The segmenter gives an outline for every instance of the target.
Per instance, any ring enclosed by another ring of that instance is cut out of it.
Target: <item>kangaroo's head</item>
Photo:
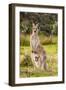
[[[37,35],[38,35],[38,24],[34,24],[33,22],[32,27],[32,34]]]

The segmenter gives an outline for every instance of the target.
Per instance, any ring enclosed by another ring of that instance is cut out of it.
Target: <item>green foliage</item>
[[[40,31],[43,31],[47,36],[47,34],[50,35],[52,31],[54,32],[52,33],[57,35],[57,28],[58,30],[57,21],[57,14],[43,13],[31,13],[25,12],[21,12],[20,15],[20,30],[21,32],[30,33],[32,30],[32,23],[34,22],[35,23],[39,23],[39,27],[38,27]],[[55,27],[55,28],[54,29],[54,27]]]
[[[20,65],[24,67],[27,66],[25,67],[32,66],[33,66],[31,59],[29,55],[24,55],[24,57]]]

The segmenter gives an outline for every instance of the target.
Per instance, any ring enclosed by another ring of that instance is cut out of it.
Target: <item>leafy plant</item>
[[[31,66],[33,66],[33,64],[29,55],[24,55],[24,58],[21,63],[21,66],[25,67],[26,65],[26,67]]]

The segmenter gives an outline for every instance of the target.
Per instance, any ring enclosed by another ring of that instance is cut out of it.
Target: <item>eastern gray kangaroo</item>
[[[39,32],[38,25],[40,24],[34,24],[33,22],[32,27],[32,34],[30,36],[30,45],[32,52],[31,53],[31,57],[32,61],[36,67],[42,70],[46,69],[44,70],[46,70],[47,66],[46,65],[46,53],[44,49],[40,43],[40,40],[38,34],[38,30]]]

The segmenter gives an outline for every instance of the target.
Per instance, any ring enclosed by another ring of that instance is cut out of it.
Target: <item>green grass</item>
[[[47,56],[47,61],[46,59],[48,66],[48,71],[46,71],[34,70],[34,67],[32,66],[27,66],[29,67],[25,66],[21,66],[20,64],[20,77],[39,77],[50,76],[54,76],[58,74],[57,68],[58,70],[57,65],[57,44],[51,44],[53,45],[49,44],[51,45],[43,45],[44,48],[46,52]],[[20,61],[23,61],[24,55],[27,50],[29,56],[30,56],[31,50],[30,46],[21,46],[20,49]],[[26,70],[25,71],[23,74],[22,70]],[[26,72],[27,71],[29,72]]]
[[[32,69],[34,68],[29,66],[29,68],[25,67],[21,67],[21,70],[22,70],[26,71],[24,72],[21,71],[20,74],[20,77],[39,77],[52,76],[56,76],[57,74],[57,72],[55,71],[42,71],[38,70],[34,70]]]
[[[52,39],[52,43],[49,35],[48,37],[42,34],[39,35],[40,41],[40,42],[42,45],[46,45],[51,43],[52,44],[56,44],[57,42],[57,36],[53,36]],[[29,46],[30,44],[30,35],[28,34],[26,35],[21,35],[20,38],[20,46]]]
[[[52,40],[52,44],[50,38],[46,36],[45,37],[42,33],[42,35],[39,35],[40,40],[42,45],[46,52],[47,57],[46,61],[48,69],[48,71],[44,71],[46,70],[42,71],[38,69],[33,70],[35,69],[34,68],[32,64],[30,65],[26,65],[31,62],[31,59],[29,58],[27,58],[28,62],[26,62],[25,59],[26,54],[30,57],[31,52],[30,43],[30,35],[25,35],[27,36],[21,35],[20,40],[20,75],[21,79],[23,77],[43,77],[50,76],[54,76],[58,75],[58,70],[57,55],[57,36],[53,36]],[[25,61],[25,63],[23,62]]]

